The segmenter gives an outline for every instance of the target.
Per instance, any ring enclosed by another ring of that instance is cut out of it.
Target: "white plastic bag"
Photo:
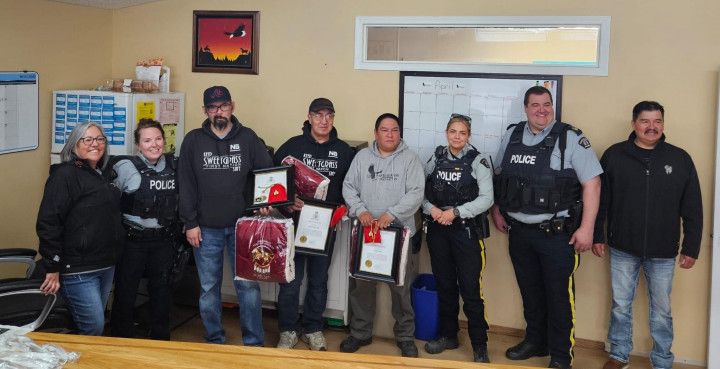
[[[31,339],[25,336],[22,328],[4,326],[0,326],[0,369],[50,369],[61,368],[68,362],[75,362],[80,357],[80,353],[76,352],[69,352],[58,346],[53,344],[48,344],[40,345]]]

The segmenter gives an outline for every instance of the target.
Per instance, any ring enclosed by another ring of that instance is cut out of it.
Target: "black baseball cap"
[[[329,99],[325,98],[315,98],[317,99],[313,100],[309,107],[309,112],[317,112],[324,109],[327,109],[334,113],[335,113],[334,107],[332,102]]]
[[[231,96],[227,88],[223,86],[213,86],[205,90],[204,95],[204,105],[207,106],[212,103],[217,102],[221,102],[232,101]]]

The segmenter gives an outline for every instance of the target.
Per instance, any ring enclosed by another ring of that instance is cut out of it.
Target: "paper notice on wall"
[[[159,122],[162,124],[179,123],[180,117],[180,98],[161,98],[159,104]]]
[[[142,101],[137,103],[136,120],[136,124],[143,118],[155,119],[156,110],[155,101]]]
[[[165,134],[165,143],[164,152],[166,153],[175,154],[176,150],[177,134],[177,124],[163,124],[162,126]]]

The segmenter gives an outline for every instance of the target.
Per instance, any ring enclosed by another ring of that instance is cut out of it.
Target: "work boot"
[[[559,362],[553,361],[549,364],[548,368],[567,369],[572,369],[572,366],[560,364]]]
[[[480,347],[482,348],[477,348],[473,350],[474,356],[474,362],[486,363],[490,363],[488,352],[486,347]]]
[[[296,345],[298,341],[298,337],[296,331],[284,331],[280,333],[280,338],[276,348],[287,349],[292,349]]]
[[[424,347],[425,351],[430,354],[438,354],[442,352],[447,349],[455,349],[459,347],[459,343],[457,337],[453,338],[444,337],[440,337],[433,340],[427,342]]]
[[[412,357],[414,358],[418,357],[418,350],[414,342],[415,341],[400,341],[396,343],[398,344],[397,345],[401,350],[401,355],[404,357]]]
[[[327,345],[326,340],[321,330],[313,333],[305,334],[301,336],[302,341],[308,344],[310,350],[317,351],[327,351]]]
[[[357,338],[353,336],[349,336],[341,342],[340,347],[340,352],[350,353],[355,352],[362,346],[368,345],[372,343],[372,337],[367,338],[362,340]]]
[[[506,357],[511,360],[525,360],[532,357],[537,356],[541,357],[548,356],[549,352],[546,346],[542,346],[527,342],[528,341],[523,341],[518,344],[508,349],[505,354]]]

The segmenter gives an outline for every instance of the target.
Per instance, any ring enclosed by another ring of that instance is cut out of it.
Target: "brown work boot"
[[[611,358],[604,364],[603,369],[628,369],[629,367],[629,363],[624,363],[618,360]]]

